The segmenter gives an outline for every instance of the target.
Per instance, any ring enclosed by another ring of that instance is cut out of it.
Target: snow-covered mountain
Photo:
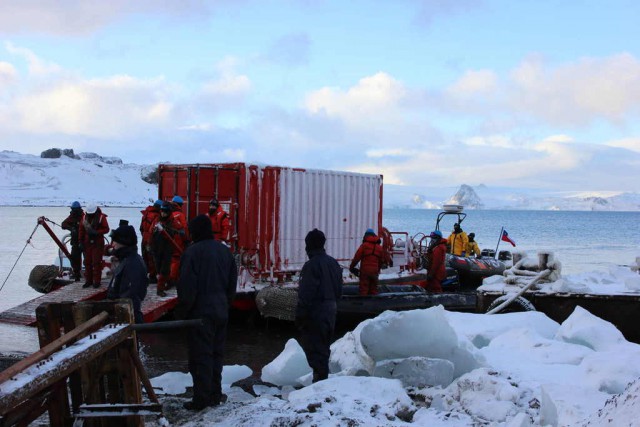
[[[552,192],[528,189],[498,188],[490,188],[484,185],[474,187],[464,184],[458,188],[453,187],[439,188],[415,187],[392,185],[385,185],[384,204],[386,208],[406,208],[439,209],[446,204],[461,204],[467,209],[539,210],[590,211],[640,211],[640,193],[618,192]]]
[[[103,206],[144,206],[157,197],[157,186],[152,181],[157,165],[124,164],[118,157],[103,157],[95,153],[75,153],[71,150],[49,149],[38,156],[6,151],[0,152],[0,205],[66,206],[75,199],[85,205],[94,203]],[[485,185],[435,188],[402,186],[385,184],[384,193],[384,207],[389,208],[408,208],[439,209],[445,204],[462,204],[467,209],[575,210],[640,211],[640,193],[609,192],[553,193],[527,189],[499,188],[490,188]]]
[[[124,164],[121,159],[113,157],[106,158],[94,153],[84,153],[74,154],[72,150],[62,150],[59,158],[47,158],[7,151],[0,152],[0,205],[63,206],[69,205],[72,201],[77,200],[83,205],[94,204],[101,206],[146,206],[149,201],[157,199],[157,185],[151,184],[143,180],[153,171],[155,166],[144,166],[133,164]],[[48,149],[43,154],[56,157]]]

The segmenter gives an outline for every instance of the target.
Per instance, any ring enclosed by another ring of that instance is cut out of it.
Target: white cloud
[[[29,73],[34,76],[45,76],[51,74],[57,73],[61,71],[61,67],[54,63],[46,61],[40,58],[27,48],[19,47],[10,42],[5,42],[5,48],[8,53],[21,57],[27,61]]]
[[[440,104],[451,112],[471,113],[478,117],[492,118],[499,117],[517,117],[512,126],[535,122],[553,126],[565,126],[586,127],[602,119],[617,126],[635,122],[640,114],[640,60],[626,52],[603,58],[585,58],[557,65],[546,64],[542,57],[534,55],[526,58],[506,76],[499,76],[492,70],[473,70],[465,72],[456,82],[442,92],[443,98]]]
[[[229,161],[244,161],[246,157],[246,151],[243,149],[224,149],[222,153]]]
[[[538,58],[530,58],[522,62],[512,73],[512,86],[509,92],[509,106],[519,112],[531,114],[551,124],[585,125],[599,119],[604,119],[614,123],[622,123],[640,112],[640,61],[630,54],[625,53],[603,58],[586,58],[554,68],[546,66]]]
[[[385,148],[383,149],[370,149],[365,152],[366,156],[370,158],[394,157],[398,157],[409,156],[414,152],[405,149],[399,148]]]
[[[3,85],[11,83],[18,78],[18,73],[14,66],[10,63],[0,61],[0,89]]]
[[[486,136],[475,136],[463,139],[463,143],[470,146],[484,146],[504,148],[512,148],[515,146],[512,141],[510,137],[505,135],[490,135]]]
[[[497,75],[492,70],[471,70],[466,72],[462,77],[449,87],[446,90],[451,97],[463,99],[474,96],[490,94],[492,92],[496,90],[498,83]]]
[[[640,137],[632,138],[626,138],[618,140],[608,142],[606,145],[613,147],[623,148],[640,153]]]
[[[68,0],[62,2],[58,0],[22,0],[20,1],[0,1],[0,29],[5,33],[20,33],[33,32],[47,34],[76,35],[85,35],[104,27],[128,15],[138,13],[163,16],[169,19],[186,18],[200,19],[210,13],[213,7],[212,2],[203,2],[199,0],[184,0],[177,2],[173,0],[118,0],[102,1]],[[222,3],[218,1],[213,3]]]
[[[167,126],[172,119],[173,105],[165,93],[166,89],[163,79],[142,80],[124,75],[107,78],[82,81],[63,81],[18,97],[13,105],[14,123],[5,122],[5,126],[12,126],[15,130],[43,135],[56,133],[101,138],[121,138],[141,133],[151,128],[158,129]]]
[[[338,118],[352,126],[359,127],[392,122],[398,123],[401,117],[400,111],[403,101],[407,95],[407,91],[403,84],[384,72],[380,72],[372,76],[363,78],[354,86],[345,91],[335,88],[325,87],[311,93],[306,97],[305,106],[311,114],[324,114],[330,117]]]

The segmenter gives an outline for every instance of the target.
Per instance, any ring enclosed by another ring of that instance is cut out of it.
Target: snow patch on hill
[[[112,157],[105,158],[93,153],[81,153],[73,157],[64,155],[58,158],[45,158],[2,150],[0,154],[0,205],[64,206],[77,199],[82,205],[95,204],[102,206],[146,206],[149,201],[157,199],[157,186],[146,182],[142,178],[143,174],[148,171],[148,167],[132,164],[124,164],[121,159]]]

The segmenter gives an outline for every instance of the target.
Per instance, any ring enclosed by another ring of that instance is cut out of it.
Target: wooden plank
[[[0,415],[5,413],[31,396],[47,388],[66,377],[72,372],[78,369],[91,360],[95,359],[125,340],[131,335],[130,325],[122,326],[110,325],[101,329],[96,333],[84,338],[63,352],[44,362],[28,381],[20,381],[16,384],[12,381],[0,384]],[[100,334],[100,339],[93,338]]]
[[[66,334],[49,343],[39,350],[16,363],[0,373],[0,384],[7,381],[18,373],[31,366],[47,358],[63,347],[84,336],[100,328],[104,323],[108,316],[106,312],[102,312],[85,323]]]

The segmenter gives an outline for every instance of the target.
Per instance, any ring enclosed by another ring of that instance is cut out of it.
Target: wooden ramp
[[[40,304],[47,303],[90,301],[102,300],[106,298],[108,280],[104,280],[99,288],[82,288],[83,281],[77,282],[71,282],[67,285],[2,312],[0,312],[0,322],[5,323],[32,326],[36,326],[36,309]],[[158,319],[175,307],[177,303],[177,294],[175,288],[168,290],[166,297],[160,297],[156,295],[156,284],[149,284],[147,294],[143,302],[142,307],[145,322],[152,322]]]

